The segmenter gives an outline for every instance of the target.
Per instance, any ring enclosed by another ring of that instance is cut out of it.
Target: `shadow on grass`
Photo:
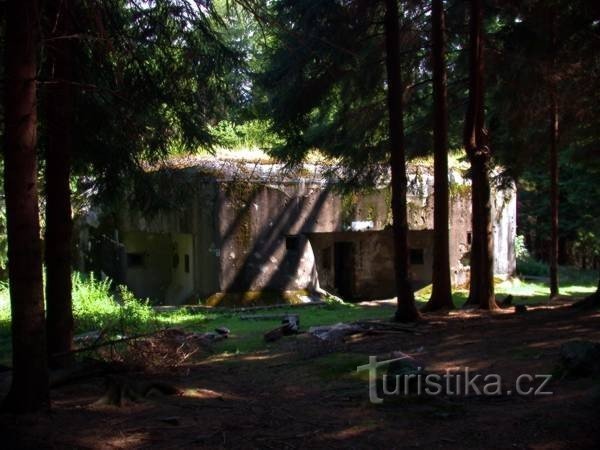
[[[218,327],[228,327],[231,331],[230,339],[215,344],[214,349],[215,353],[240,354],[261,350],[269,351],[273,345],[264,342],[263,334],[279,325],[283,315],[290,313],[299,314],[301,330],[306,330],[312,326],[329,325],[341,322],[374,319],[387,320],[393,316],[395,308],[394,302],[371,302],[367,305],[353,304],[334,304],[306,307],[299,310],[291,306],[257,314],[274,316],[266,320],[245,320],[241,318],[250,313],[218,312],[194,312],[184,309],[168,312],[158,312],[148,315],[140,313],[136,323],[130,324],[133,328],[121,331],[126,333],[146,333],[165,328],[181,328],[187,331],[202,332],[212,331]],[[542,280],[528,281],[515,279],[496,283],[496,293],[499,300],[510,294],[514,297],[513,304],[527,304],[548,303],[549,291],[547,283]],[[566,281],[576,279],[576,273],[564,272],[569,274],[562,283],[560,291],[561,296],[574,299],[586,296],[596,290],[596,280],[590,276],[579,279],[571,283]],[[10,365],[11,356],[10,329],[10,317],[5,309],[0,316],[0,364]],[[416,292],[416,299],[420,307],[425,304],[431,294],[431,285]],[[458,308],[462,307],[468,296],[468,290],[458,290],[453,293],[454,304]],[[110,322],[109,318],[102,321],[95,320],[87,321],[88,324]],[[91,329],[83,329],[78,323],[77,332],[93,331]]]

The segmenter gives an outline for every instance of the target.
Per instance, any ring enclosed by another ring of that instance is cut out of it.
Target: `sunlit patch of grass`
[[[342,322],[350,322],[360,320],[379,319],[386,320],[392,318],[395,308],[391,305],[384,305],[377,307],[372,307],[349,304],[331,304],[323,306],[307,306],[300,308],[289,307],[257,312],[256,315],[272,315],[276,318],[264,320],[243,320],[239,317],[251,315],[247,312],[242,314],[220,314],[208,315],[201,325],[201,329],[210,330],[219,326],[224,326],[230,329],[232,334],[231,338],[215,344],[215,350],[220,351],[243,353],[265,348],[269,348],[278,345],[266,343],[263,338],[264,333],[280,325],[281,317],[286,314],[299,314],[301,330],[306,330],[313,326],[330,325]]]
[[[560,294],[564,296],[576,296],[587,295],[591,294],[595,292],[597,288],[596,286],[574,285],[570,285],[566,286],[562,286],[560,289]]]
[[[503,296],[512,295],[518,303],[537,303],[549,301],[550,290],[547,282],[541,281],[531,281],[516,279],[507,280],[496,285],[496,295]],[[587,284],[586,281],[573,283],[565,280],[560,286],[560,295],[564,297],[581,297],[589,294],[595,291],[596,287],[592,284]]]
[[[144,332],[150,327],[157,325],[154,321],[155,313],[147,300],[136,299],[132,293],[123,287],[119,287],[116,295],[111,291],[110,280],[98,280],[92,275],[87,277],[75,272],[73,278],[73,313],[76,332],[83,332],[93,330],[102,330],[124,332]]]
[[[214,350],[217,354],[230,355],[241,355],[261,350],[268,351],[278,348],[280,343],[266,343],[263,338],[264,333],[280,325],[282,315],[291,313],[300,315],[300,330],[306,330],[312,326],[318,326],[372,319],[389,320],[394,316],[395,304],[389,303],[364,305],[343,303],[297,307],[291,306],[257,311],[253,314],[275,316],[266,320],[243,320],[241,316],[252,315],[251,311],[241,312],[217,310],[208,312],[183,308],[165,312],[154,310],[148,302],[134,298],[131,293],[123,289],[115,293],[108,282],[74,273],[73,284],[73,298],[76,333],[105,329],[114,334],[150,333],[156,330],[173,327],[195,332],[206,332],[222,326],[231,329],[230,338],[214,344]],[[499,300],[510,294],[514,297],[513,303],[540,303],[548,301],[549,289],[545,280],[498,280],[495,288]],[[0,364],[10,364],[10,302],[8,286],[0,283]],[[562,272],[560,291],[562,296],[580,297],[595,292],[597,279],[586,273],[581,278],[577,278],[577,272],[565,268]],[[452,292],[455,307],[461,307],[467,299],[468,290],[462,289]],[[431,285],[415,292],[416,301],[422,306],[431,296]]]
[[[515,278],[516,279],[507,280],[500,283],[495,286],[496,295],[499,297],[504,297],[508,295],[511,295],[520,301],[529,302],[529,303],[543,301],[547,301],[549,296],[549,288],[544,283],[540,282],[523,281]]]
[[[548,302],[550,291],[548,284],[544,279],[537,280],[532,280],[513,278],[507,280],[495,279],[495,292],[499,301],[511,294],[514,298],[514,303],[523,303],[530,304]],[[580,297],[588,295],[594,292],[596,288],[597,279],[591,277],[588,273],[584,273],[581,279],[577,279],[576,275],[571,268],[564,268],[565,275],[560,284],[560,295],[564,297]],[[461,308],[468,298],[468,289],[457,289],[452,292],[454,304],[457,308]],[[430,284],[415,292],[416,301],[423,306],[430,298],[432,285]]]

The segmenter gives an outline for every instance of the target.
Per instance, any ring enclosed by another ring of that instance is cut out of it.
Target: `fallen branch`
[[[281,320],[287,316],[284,314],[253,314],[251,315],[243,315],[239,317],[242,320]]]
[[[159,330],[152,333],[141,334],[129,336],[113,340],[92,344],[92,345],[63,352],[53,354],[52,357],[58,357],[81,353],[90,351],[105,347],[122,343],[142,338],[153,336],[164,330]]]
[[[352,324],[357,325],[367,330],[392,330],[412,333],[416,333],[418,331],[416,325],[403,325],[399,324],[376,321],[357,321]]]
[[[325,306],[329,303],[319,300],[305,303],[299,303],[295,304],[285,303],[273,305],[256,306],[233,308],[225,307],[197,305],[171,306],[156,306],[152,308],[158,312],[169,312],[181,310],[185,310],[191,312],[209,312],[216,313],[233,314],[256,311],[270,310],[286,308],[293,308],[291,309],[314,306],[319,307]]]
[[[364,334],[369,335],[391,334],[403,334],[407,332],[410,332],[416,335],[422,335],[422,333],[412,330],[405,330],[383,329],[371,329],[365,331]]]

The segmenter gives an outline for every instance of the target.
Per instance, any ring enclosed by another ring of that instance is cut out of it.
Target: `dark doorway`
[[[346,300],[352,299],[354,292],[354,258],[355,252],[354,247],[354,243],[350,242],[336,242],[334,245],[334,285],[339,296]]]

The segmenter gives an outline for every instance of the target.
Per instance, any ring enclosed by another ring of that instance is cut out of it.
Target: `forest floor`
[[[462,310],[449,313],[427,315],[427,321],[408,331],[354,335],[332,343],[319,343],[302,333],[247,351],[221,351],[234,345],[237,331],[233,329],[228,343],[216,343],[211,353],[199,352],[176,364],[157,364],[140,371],[119,375],[133,385],[159,381],[179,388],[178,395],[150,395],[140,401],[114,407],[95,403],[106,392],[102,378],[88,379],[52,390],[52,412],[20,417],[0,416],[2,448],[122,448],[135,449],[240,448],[283,449],[312,448],[442,448],[539,449],[600,448],[600,380],[593,378],[562,378],[557,370],[561,343],[576,339],[600,341],[600,312],[570,309],[571,298],[530,306],[526,313],[516,314],[512,308],[495,313]],[[381,404],[370,403],[366,373],[357,373],[356,367],[368,363],[370,355],[386,355],[398,350],[416,358],[430,371],[441,373],[468,368],[481,374],[499,374],[505,391],[513,386],[519,374],[554,374],[545,390],[553,391],[553,395],[449,395],[386,396]],[[394,307],[385,301],[362,304],[372,317],[388,318]],[[253,326],[267,331],[274,324],[252,320]],[[340,314],[339,320],[351,319]]]

